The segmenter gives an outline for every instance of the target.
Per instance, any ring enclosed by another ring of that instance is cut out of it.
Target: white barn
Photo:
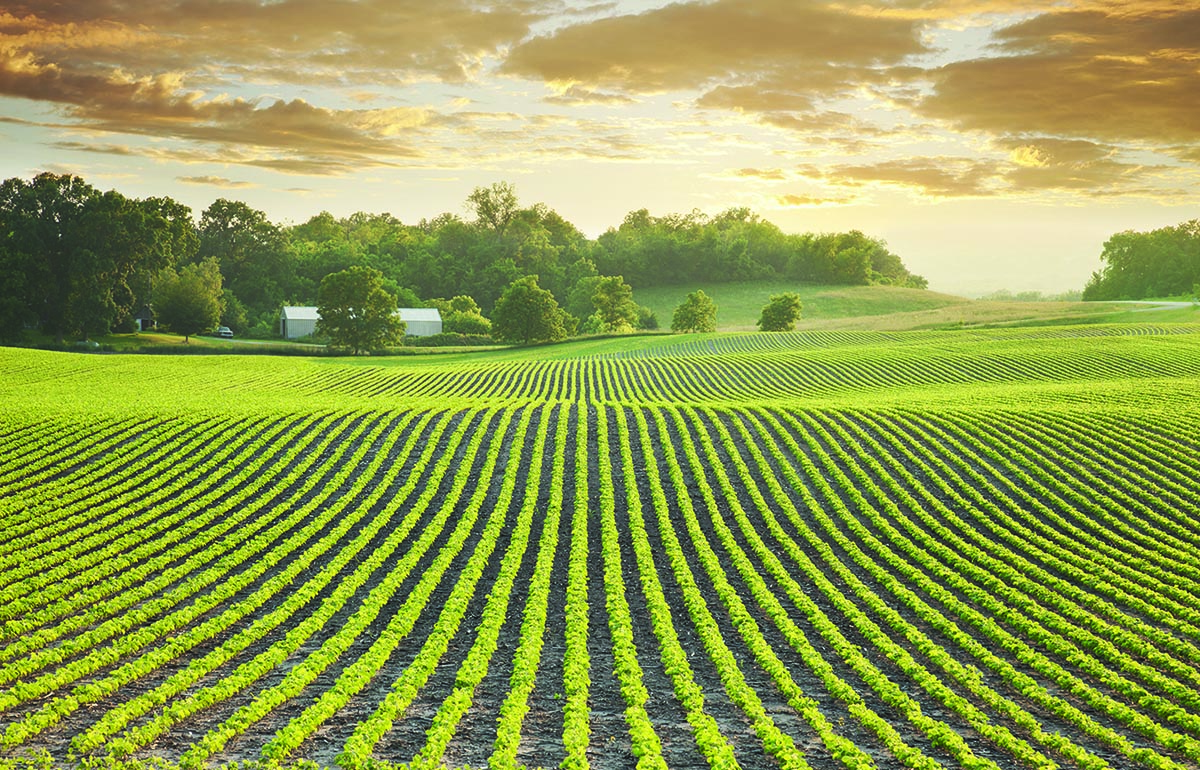
[[[431,336],[442,332],[442,321],[439,310],[435,308],[400,308],[397,312],[401,320],[406,323],[406,334],[412,336]]]
[[[285,339],[294,339],[313,334],[315,330],[316,323],[320,317],[316,306],[284,306],[281,313],[280,322],[280,334]]]
[[[314,333],[316,324],[320,317],[317,306],[285,306],[282,310],[280,320],[280,334],[285,339],[294,339]],[[442,333],[442,319],[437,308],[399,308],[396,313],[406,324],[406,334],[413,336],[428,336]]]

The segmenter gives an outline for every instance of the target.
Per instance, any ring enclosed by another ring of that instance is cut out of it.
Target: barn
[[[282,310],[280,320],[280,335],[285,339],[294,339],[314,333],[316,324],[320,317],[316,306],[285,306]],[[406,334],[413,336],[431,336],[442,332],[442,319],[437,308],[399,308],[396,313],[406,324]]]
[[[294,339],[313,334],[317,322],[320,317],[316,306],[284,306],[281,313],[280,322],[280,335],[285,339]]]
[[[442,321],[439,310],[435,308],[400,308],[397,312],[400,317],[406,324],[406,335],[415,336],[421,337],[434,335],[442,333]]]

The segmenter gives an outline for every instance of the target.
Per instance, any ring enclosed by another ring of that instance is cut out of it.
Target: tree
[[[761,331],[789,331],[793,329],[796,321],[801,317],[802,303],[800,296],[795,293],[784,293],[770,296],[768,304],[763,306],[760,318],[757,324]]]
[[[167,271],[154,289],[154,308],[158,321],[172,330],[185,336],[185,344],[189,342],[190,336],[214,328],[220,319],[223,308],[222,277],[216,259],[209,258],[198,264],[184,266],[178,273],[172,270]]]
[[[498,182],[489,187],[478,187],[467,197],[468,204],[475,212],[477,224],[493,231],[496,235],[503,236],[509,225],[518,212],[518,200],[514,185],[506,182]]]
[[[489,335],[491,331],[491,321],[482,315],[481,308],[472,296],[465,295],[458,295],[448,300],[442,299],[434,299],[427,301],[430,306],[438,308],[442,316],[443,326],[443,332],[450,333],[480,335]]]
[[[1084,300],[1142,299],[1152,297],[1175,296],[1188,293],[1200,279],[1200,219],[1148,232],[1127,231],[1113,235],[1104,245],[1101,260],[1106,264],[1102,270],[1093,274],[1082,294]]]
[[[218,260],[226,285],[245,306],[256,321],[267,315],[274,318],[295,281],[294,262],[283,231],[268,220],[264,212],[256,210],[243,202],[218,199],[203,212],[200,222],[200,258],[214,257]]]
[[[592,302],[599,331],[607,333],[627,333],[632,331],[638,323],[638,306],[633,300],[633,290],[621,276],[604,276],[597,279],[593,287]]]
[[[168,199],[134,200],[113,191],[101,193],[79,177],[44,173],[29,181],[13,177],[0,184],[0,275],[5,276],[0,312],[19,327],[35,322],[61,342],[68,335],[105,332],[128,316],[149,281],[143,279],[185,257],[195,242],[190,233],[190,211]]]
[[[490,320],[480,314],[476,313],[451,312],[443,317],[443,332],[450,333],[487,336],[491,334],[492,325]]]
[[[493,337],[499,341],[528,344],[532,342],[561,340],[567,338],[569,326],[567,313],[561,309],[551,292],[538,286],[537,276],[526,276],[511,283],[497,302],[493,311],[492,330]]]
[[[672,332],[715,332],[717,305],[703,290],[697,290],[688,294],[686,300],[675,309],[672,317],[671,328]]]
[[[383,275],[377,270],[363,266],[353,266],[343,271],[327,275],[322,279],[318,294],[318,312],[320,317],[316,329],[317,334],[329,336],[332,346],[350,350],[356,354],[399,342],[404,333],[405,325],[396,315],[397,298],[383,287]]]

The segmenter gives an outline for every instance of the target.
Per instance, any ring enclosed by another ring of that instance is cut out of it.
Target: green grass
[[[804,304],[803,318],[817,320],[880,315],[933,309],[970,302],[964,298],[928,291],[886,286],[831,286],[779,281],[716,283],[637,289],[634,295],[635,301],[652,309],[656,314],[662,327],[669,329],[674,309],[683,302],[689,292],[701,289],[718,304],[717,323],[720,330],[755,330],[762,308],[773,294],[792,292],[799,294]]]
[[[1130,323],[1191,323],[1200,321],[1200,304],[1187,308],[1157,308],[1097,302],[1031,302],[976,300],[931,291],[885,286],[848,286],[840,287],[772,281],[699,284],[695,286],[658,287],[635,290],[635,301],[654,310],[662,327],[668,330],[673,312],[691,290],[702,289],[718,304],[718,329],[722,331],[752,331],[770,295],[788,291],[800,294],[805,307],[798,328],[817,330],[846,329],[891,331],[971,327]]]

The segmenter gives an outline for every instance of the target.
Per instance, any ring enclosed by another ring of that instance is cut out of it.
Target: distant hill
[[[654,310],[663,329],[669,328],[673,310],[691,290],[702,289],[718,304],[717,322],[719,331],[754,331],[760,312],[770,295],[785,292],[799,293],[804,303],[799,329],[836,329],[894,330],[974,327],[1114,323],[1200,323],[1200,306],[1177,303],[1147,304],[1096,302],[1022,301],[976,300],[924,290],[887,286],[845,286],[837,287],[776,281],[699,284],[635,290],[635,301]]]
[[[720,331],[755,330],[762,308],[771,295],[786,292],[798,292],[804,304],[802,319],[807,320],[835,319],[929,310],[970,302],[965,298],[925,290],[888,286],[832,286],[780,281],[753,281],[749,282],[714,283],[635,289],[634,300],[655,312],[662,328],[669,328],[674,309],[684,300],[689,292],[701,289],[718,303],[717,322]]]

